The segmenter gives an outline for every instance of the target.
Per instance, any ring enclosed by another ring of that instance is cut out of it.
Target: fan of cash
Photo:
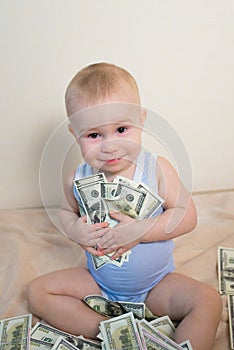
[[[100,323],[100,332],[97,336],[97,340],[89,339],[85,338],[81,335],[77,336],[64,332],[42,322],[37,322],[32,329],[32,315],[28,314],[0,320],[0,350],[7,350],[70,350],[84,349],[91,350],[101,349],[110,350],[136,350],[159,349],[159,350],[182,349],[193,350],[189,340],[181,344],[174,343],[174,333],[178,323],[172,322],[168,316],[158,317],[152,314],[150,310],[143,303],[121,302],[111,301],[99,295],[90,295],[85,297],[83,301],[94,310],[109,318]],[[219,288],[220,293],[227,295],[229,312],[230,337],[231,349],[234,349],[233,337],[234,331],[234,294],[233,290],[234,286],[234,248],[218,247],[218,266]]]
[[[151,217],[153,213],[161,207],[164,201],[159,195],[153,194],[145,184],[141,183],[136,183],[133,181],[121,176],[117,176],[112,182],[108,182],[103,172],[93,175],[73,181],[82,203],[83,204],[79,206],[80,214],[87,216],[87,223],[92,224],[94,223],[105,222],[112,228],[116,226],[118,222],[108,214],[111,211],[118,211],[135,219],[143,219]],[[99,257],[93,255],[93,261],[95,269],[103,267],[106,263],[110,263],[120,267],[129,260],[130,250],[114,261],[110,258],[114,254],[109,254]]]
[[[192,350],[190,342],[186,341],[181,344],[175,343],[174,339],[175,326],[168,316],[158,317],[153,315],[147,308],[144,303],[113,302],[99,295],[89,295],[82,300],[90,307],[96,311],[110,318],[100,323],[100,334],[98,334],[96,340],[86,338],[81,335],[77,336],[62,331],[49,325],[44,322],[37,322],[32,328],[32,315],[28,314],[16,317],[1,320],[0,335],[0,346],[1,350],[30,350],[95,350],[99,349],[110,350],[150,350],[157,349],[161,350],[176,349],[183,349]]]

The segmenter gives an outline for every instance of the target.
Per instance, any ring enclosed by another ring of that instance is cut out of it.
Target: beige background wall
[[[233,159],[234,147],[233,135],[234,127],[234,0],[143,0],[98,1],[94,0],[34,0],[8,1],[0,0],[1,67],[0,92],[1,103],[0,156],[1,165],[0,180],[1,185],[0,208],[41,206],[39,186],[39,171],[42,152],[50,135],[61,122],[65,121],[65,113],[63,97],[66,86],[77,70],[90,63],[100,61],[112,62],[125,67],[135,76],[140,87],[143,105],[163,115],[177,131],[188,149],[193,169],[193,191],[202,191],[234,188],[234,163]],[[46,171],[41,176],[42,192],[47,192],[46,202],[50,205],[58,204],[60,197],[60,182],[61,173],[59,155],[72,141],[62,125],[52,137],[54,159],[47,159]],[[66,157],[64,174],[76,163],[76,150],[73,146],[72,152]]]

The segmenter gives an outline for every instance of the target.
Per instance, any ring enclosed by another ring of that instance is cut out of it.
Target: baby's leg
[[[195,280],[177,273],[171,273],[165,277],[162,281],[150,291],[145,302],[151,311],[157,315],[167,315],[173,320],[182,320],[177,329],[175,335],[175,341],[179,343],[187,339],[189,339],[194,350],[209,350],[213,349],[217,328],[221,317],[222,307],[222,303],[220,295],[211,287],[207,285]]]
[[[67,332],[77,335],[81,334],[91,338],[95,338],[99,331],[99,323],[106,318],[103,316],[95,312],[82,301],[83,297],[90,294],[101,294],[100,288],[94,280],[86,268],[72,268],[50,273],[39,277],[32,281],[28,287],[27,294],[29,305],[32,312],[46,321],[53,326]]]

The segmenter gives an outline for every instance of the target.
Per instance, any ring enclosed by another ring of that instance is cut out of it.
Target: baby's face
[[[103,104],[94,105],[73,115],[70,119],[73,131],[81,148],[81,151],[85,161],[93,167],[98,172],[104,172],[107,177],[112,177],[117,174],[128,174],[128,169],[132,168],[141,148],[141,135],[144,124],[145,116],[145,112],[139,104],[139,100],[135,96],[130,97],[125,95],[117,94],[103,101]]]

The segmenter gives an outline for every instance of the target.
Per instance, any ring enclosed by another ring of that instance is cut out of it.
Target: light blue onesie
[[[131,249],[132,253],[129,257],[129,262],[124,262],[121,268],[112,264],[107,264],[97,270],[94,267],[91,254],[86,251],[88,269],[100,287],[104,296],[111,300],[139,302],[144,302],[148,292],[163,278],[169,273],[174,271],[174,265],[173,254],[174,244],[172,240],[163,241],[148,243],[141,243]],[[145,153],[141,152],[137,159],[136,168],[133,181],[138,182],[143,182],[151,189],[153,193],[158,193],[157,183],[155,177],[157,161],[157,157],[149,153]],[[92,169],[86,162],[77,168],[75,175],[75,179],[92,175]],[[158,216],[164,211],[161,206],[152,216]],[[73,189],[74,195],[81,205],[79,196],[74,185]]]

